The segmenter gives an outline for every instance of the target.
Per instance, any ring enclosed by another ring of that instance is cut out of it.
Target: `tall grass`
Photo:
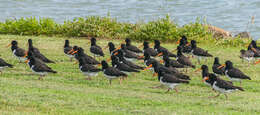
[[[181,27],[168,16],[170,15],[166,15],[166,17],[155,20],[150,22],[144,23],[137,23],[135,24],[118,22],[116,19],[109,17],[92,16],[75,18],[74,20],[68,20],[63,23],[56,23],[53,19],[49,18],[38,18],[32,17],[16,19],[8,19],[4,22],[0,22],[0,34],[25,35],[37,35],[57,36],[68,37],[94,37],[116,39],[124,38],[128,37],[134,40],[141,40],[139,41],[148,40],[153,40],[158,39],[162,41],[176,41],[181,37],[179,36],[185,35],[189,37],[189,39],[194,39],[200,42],[214,42],[219,45],[228,45],[237,46],[247,44],[249,41],[249,39],[242,39],[244,40],[238,38],[234,39],[224,39],[218,40],[214,39],[206,26],[202,24],[199,18],[194,22],[187,24]]]

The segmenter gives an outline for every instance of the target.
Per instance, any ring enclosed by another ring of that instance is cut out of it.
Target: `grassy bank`
[[[260,110],[258,106],[260,103],[260,70],[260,65],[247,67],[241,61],[238,57],[241,47],[232,47],[234,46],[225,47],[219,46],[214,43],[199,43],[198,46],[206,49],[215,56],[219,56],[222,64],[226,60],[232,60],[236,66],[252,78],[252,81],[243,81],[243,87],[246,92],[236,92],[229,95],[229,100],[225,100],[223,95],[215,99],[210,99],[206,97],[217,95],[211,89],[201,82],[201,73],[194,73],[192,69],[188,73],[192,79],[190,84],[178,87],[180,92],[177,95],[175,92],[165,93],[166,88],[160,89],[151,89],[150,87],[159,85],[157,78],[152,77],[151,71],[143,72],[130,77],[120,85],[118,80],[114,80],[110,87],[107,80],[101,72],[99,76],[90,81],[85,80],[83,75],[78,69],[78,65],[74,65],[63,53],[63,45],[65,39],[69,39],[73,45],[76,44],[85,48],[89,55],[87,39],[79,39],[55,37],[0,35],[1,57],[16,66],[11,69],[6,69],[0,77],[0,113],[5,114],[57,114],[145,114],[199,114],[203,115],[214,114],[260,114]],[[19,63],[12,55],[10,48],[3,48],[13,40],[17,40],[20,47],[26,48],[26,43],[28,38],[32,38],[35,46],[40,49],[43,54],[56,62],[56,64],[49,64],[54,70],[58,71],[58,74],[50,74],[41,81],[38,80],[38,76],[33,74],[27,65],[23,63]],[[170,49],[176,48],[176,44],[172,43],[165,43],[164,46]],[[108,40],[99,40],[98,44],[102,46],[106,45]],[[210,59],[206,64],[211,66],[214,59]],[[115,42],[117,45],[122,41],[118,40],[109,40]],[[133,44],[140,45],[139,41]],[[193,59],[194,64],[197,61]],[[109,51],[105,51],[107,55]],[[234,84],[239,86],[239,83]],[[222,51],[218,49],[223,48]],[[137,62],[141,65],[143,63]]]
[[[193,23],[189,23],[181,27],[173,20],[168,16],[149,22],[145,23],[143,22],[134,24],[118,22],[116,19],[108,17],[93,16],[89,16],[85,17],[76,18],[73,20],[67,20],[62,23],[56,23],[53,19],[47,18],[41,18],[39,19],[32,17],[16,19],[9,19],[3,22],[0,22],[0,34],[21,35],[33,35],[37,36],[41,35],[50,36],[75,37],[93,37],[115,39],[120,39],[128,37],[134,40],[140,41],[145,40],[153,40],[158,39],[162,41],[176,41],[181,37],[179,36],[185,35],[192,39],[194,39],[201,42],[206,41],[213,42],[220,45],[243,46],[247,43],[249,39],[232,38],[226,39],[216,39],[212,37],[211,33],[208,32],[207,26],[201,25],[207,23],[199,19],[198,19]]]

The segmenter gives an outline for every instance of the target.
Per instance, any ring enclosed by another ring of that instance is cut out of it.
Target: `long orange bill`
[[[113,52],[117,51],[117,50],[121,49],[121,45],[120,47],[116,48]]]
[[[164,60],[160,60],[160,63],[164,63]]]
[[[144,56],[140,56],[138,57],[139,59],[144,58]]]
[[[71,49],[68,53],[69,54],[71,54],[74,50],[75,49]]]
[[[194,71],[196,72],[201,71],[203,69],[199,68],[196,70]]]
[[[204,77],[203,82],[206,82],[204,81],[209,80],[209,77]]]
[[[251,48],[254,52],[255,54],[257,52],[255,48]]]
[[[78,51],[79,50],[75,51],[72,53],[71,52],[72,55],[78,52]]]
[[[27,63],[29,62],[29,59],[28,59],[24,62]]]
[[[161,53],[157,54],[156,57],[163,55],[162,51]]]
[[[218,69],[222,68],[226,66],[227,65],[223,64],[222,65],[218,67]]]
[[[260,63],[260,60],[259,60],[255,62],[254,65],[255,65]]]
[[[176,43],[176,44],[180,44],[180,40],[179,39]]]
[[[10,44],[9,44],[5,47],[10,47],[12,45]]]
[[[157,75],[159,74],[155,72],[153,75],[153,77],[159,76]]]
[[[145,71],[151,68],[152,66],[152,64],[151,64],[142,71]]]
[[[25,52],[24,58],[28,56],[28,52]]]
[[[116,55],[114,56],[118,55],[118,52],[117,52],[113,54]]]

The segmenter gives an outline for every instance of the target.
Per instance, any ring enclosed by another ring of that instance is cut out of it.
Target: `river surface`
[[[47,17],[52,18],[56,21],[61,23],[65,20],[70,20],[76,17],[88,16],[92,15],[99,16],[107,16],[109,11],[110,16],[115,18],[119,21],[124,22],[129,22],[134,23],[142,21],[145,22],[157,19],[164,16],[168,14],[181,26],[190,22],[194,22],[197,17],[206,18],[208,23],[222,28],[226,30],[231,31],[234,35],[242,31],[246,31],[250,32],[253,38],[256,39],[260,38],[260,0],[0,0],[0,21],[10,18],[14,18],[34,16],[39,17]],[[255,17],[254,24],[248,24],[253,16]]]

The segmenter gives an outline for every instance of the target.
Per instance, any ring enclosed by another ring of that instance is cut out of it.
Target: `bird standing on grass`
[[[142,53],[142,50],[141,50],[135,46],[131,44],[131,40],[128,38],[126,38],[125,41],[126,45],[126,49],[127,49],[133,52],[138,53]]]
[[[13,65],[10,64],[5,61],[1,58],[0,59],[0,72],[2,75],[2,70],[7,67],[12,68],[13,68]]]
[[[96,44],[96,38],[91,38],[91,44],[90,51],[94,56],[94,58],[97,57],[101,56],[104,57],[104,54],[102,48]]]
[[[82,58],[80,58],[79,61],[79,68],[82,73],[88,77],[85,79],[90,80],[91,80],[91,77],[93,77],[97,76],[100,71],[103,71],[101,69],[97,68],[94,66],[86,63],[84,59]]]
[[[215,56],[214,61],[212,68],[213,72],[218,75],[225,75],[225,68],[219,68],[221,65],[219,61],[219,59],[220,58],[216,57]]]
[[[28,58],[25,58],[26,52],[24,49],[18,47],[18,42],[14,40],[15,41],[10,42],[12,43],[8,45],[8,47],[11,46],[11,49],[14,56],[18,59],[20,63],[26,60]]]
[[[212,55],[208,53],[209,52],[201,48],[197,47],[196,41],[194,40],[191,41],[191,46],[192,50],[191,51],[192,55],[198,59],[198,63],[200,64],[200,61],[202,58],[213,57]]]

